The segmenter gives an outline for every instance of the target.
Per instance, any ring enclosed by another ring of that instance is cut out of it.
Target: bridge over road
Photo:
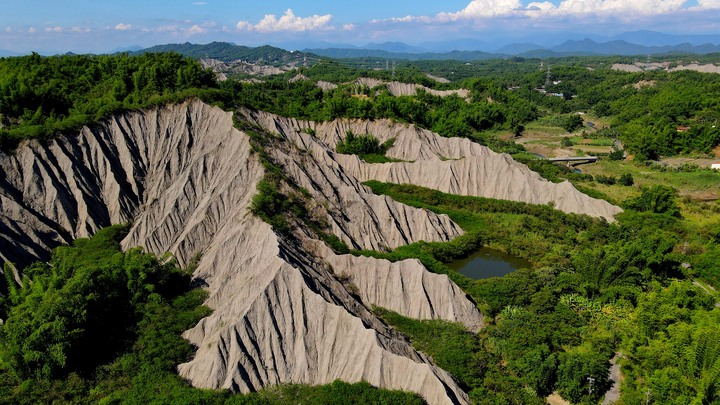
[[[594,156],[587,156],[583,157],[575,157],[553,158],[548,158],[549,161],[554,162],[566,162],[568,166],[573,166],[586,163],[592,163],[598,161],[598,157]]]

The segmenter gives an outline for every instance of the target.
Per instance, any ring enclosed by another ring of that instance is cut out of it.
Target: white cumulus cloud
[[[618,15],[626,17],[659,15],[677,11],[683,8],[688,0],[635,0],[631,1],[623,0],[565,0],[560,3],[556,9],[548,9],[549,12],[557,11],[560,14],[570,15],[575,14],[601,14]]]
[[[36,28],[34,27],[30,27],[28,30],[29,33],[33,33],[37,32]]]
[[[63,30],[63,28],[59,26],[54,26],[56,27],[46,27],[45,30],[47,32],[62,32]]]
[[[193,24],[187,31],[188,33],[192,35],[196,34],[200,34],[208,32],[207,31],[207,29],[196,24]]]
[[[240,31],[249,31],[253,29],[254,28],[253,24],[246,21],[239,21],[236,25],[236,29]]]
[[[685,10],[696,9],[720,9],[720,0],[697,0],[697,7],[688,7],[689,0],[562,0],[557,5],[549,1],[526,2],[518,0],[471,0],[464,9],[454,12],[442,12],[432,17],[424,16],[410,16],[394,18],[385,21],[398,22],[407,22],[442,23],[462,20],[479,21],[497,18],[524,17],[537,18],[599,16],[606,16],[617,17],[625,20],[639,18],[666,15]]]
[[[704,9],[720,9],[720,0],[698,0],[698,3],[697,8]]]
[[[328,30],[333,30],[335,26],[329,25],[333,15],[328,14],[324,15],[314,15],[306,17],[300,17],[295,15],[290,8],[279,18],[272,14],[265,15],[257,24],[253,24],[247,21],[241,21],[237,23],[236,28],[242,31],[249,31],[253,30],[261,32],[295,31],[296,32],[305,31]]]
[[[441,21],[464,19],[484,18],[509,15],[523,7],[519,0],[472,0],[463,10],[453,13],[441,13],[436,16]]]
[[[116,30],[123,31],[128,30],[132,28],[132,26],[131,24],[119,23],[113,28]]]

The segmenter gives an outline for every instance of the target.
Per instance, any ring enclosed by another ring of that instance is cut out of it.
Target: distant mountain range
[[[176,52],[186,56],[198,59],[205,58],[210,58],[219,60],[225,62],[230,62],[240,60],[252,63],[256,63],[260,62],[269,65],[279,66],[294,63],[303,63],[305,56],[315,60],[319,57],[303,52],[293,52],[267,45],[258,47],[249,47],[237,45],[225,42],[214,42],[202,45],[187,42],[182,44],[175,44],[159,45],[133,52],[139,54],[153,52]]]
[[[631,56],[720,53],[720,45],[683,43],[678,45],[641,45],[621,40],[598,42],[592,39],[586,38],[580,41],[569,40],[555,46],[547,47],[532,42],[508,44],[492,52],[477,50],[455,50],[447,52],[431,52],[399,42],[391,42],[371,44],[361,47],[337,47],[310,49],[299,51],[288,51],[284,49],[267,45],[258,47],[247,47],[224,42],[213,42],[205,45],[187,43],[160,45],[133,52],[135,54],[173,51],[192,58],[210,58],[228,62],[240,60],[251,63],[261,63],[274,66],[303,63],[307,59],[308,63],[312,64],[322,57],[339,59],[356,58],[369,58],[415,60],[451,60],[468,61],[515,57],[536,58],[545,58],[575,56]],[[471,45],[470,41],[465,41],[464,45]]]
[[[492,59],[506,56],[479,51],[454,51],[442,53],[438,53],[426,52],[422,53],[400,52],[395,52],[383,50],[364,49],[354,48],[328,48],[326,49],[306,49],[305,52],[329,58],[341,59],[348,58],[378,58],[393,59],[416,60],[460,60],[464,61]]]
[[[417,60],[444,59],[453,59],[466,61],[508,57],[513,56],[543,58],[569,56],[636,56],[672,54],[697,54],[720,53],[720,46],[710,43],[694,45],[688,42],[675,45],[643,45],[632,43],[622,40],[615,40],[604,42],[598,42],[588,38],[579,41],[573,40],[567,40],[559,45],[547,47],[532,43],[515,43],[506,45],[492,52],[476,50],[472,51],[429,52],[417,51],[391,51],[387,49],[411,49],[409,45],[395,43],[389,44],[378,44],[378,49],[371,49],[367,46],[362,48],[340,48],[306,49],[305,51],[318,55],[334,58],[365,58],[369,57]]]

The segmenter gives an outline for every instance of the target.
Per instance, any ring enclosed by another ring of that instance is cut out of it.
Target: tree
[[[665,214],[676,217],[680,217],[680,211],[676,201],[676,190],[671,187],[659,185],[646,188],[642,188],[641,196],[627,200],[625,204],[626,208],[642,212],[650,212],[660,214]]]
[[[575,403],[588,400],[592,403],[596,403],[604,394],[609,389],[610,385],[608,378],[609,362],[605,355],[589,350],[579,349],[563,353],[559,357],[559,364],[557,372],[558,378],[556,386],[565,398]]]
[[[632,174],[628,173],[624,173],[626,174],[621,175],[618,180],[619,183],[625,186],[630,186],[634,185],[634,180]]]
[[[91,239],[78,239],[73,247],[59,247],[53,254],[51,265],[34,265],[23,280],[23,285],[13,296],[6,324],[2,327],[3,347],[0,353],[15,375],[22,379],[30,378],[43,379],[62,376],[72,372],[85,372],[112,358],[132,341],[139,313],[138,306],[145,302],[161,297],[165,293],[178,291],[189,284],[189,279],[170,263],[160,264],[155,257],[144,253],[138,248],[122,253],[119,248],[119,241],[127,231],[127,227],[115,226],[100,231]]]
[[[583,122],[582,117],[578,114],[571,114],[564,119],[563,125],[563,129],[567,132],[572,133],[577,129],[583,126]]]
[[[347,131],[345,139],[337,144],[336,149],[338,153],[362,155],[367,154],[384,154],[385,150],[384,146],[380,144],[379,140],[371,134],[355,135],[351,131]]]

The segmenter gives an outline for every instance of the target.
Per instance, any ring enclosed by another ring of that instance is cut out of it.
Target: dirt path
[[[602,405],[608,405],[613,404],[619,400],[620,394],[620,385],[622,381],[623,377],[621,373],[620,364],[618,364],[618,360],[622,357],[622,353],[618,352],[611,360],[611,364],[609,380],[613,382],[613,384],[610,389],[605,395]]]
[[[716,298],[718,297],[718,294],[716,289],[710,285],[707,285],[699,282],[695,279],[692,279],[692,283],[697,286],[701,288],[707,293],[712,296]],[[720,308],[720,301],[718,301],[715,306],[719,308]]]

